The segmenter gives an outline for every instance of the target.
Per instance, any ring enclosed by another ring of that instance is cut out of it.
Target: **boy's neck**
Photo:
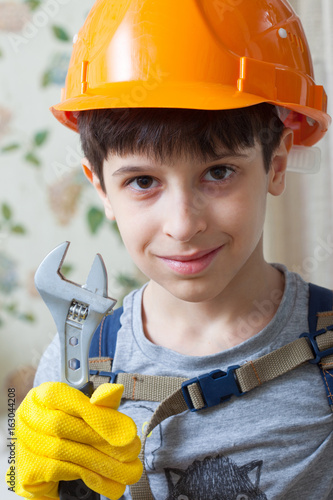
[[[277,269],[263,261],[260,270],[256,269],[255,274],[245,272],[227,286],[219,295],[208,301],[202,302],[188,302],[178,299],[154,281],[150,281],[143,294],[142,309],[143,326],[146,337],[153,343],[186,355],[199,356],[209,355],[225,350],[241,343],[255,335],[268,325],[276,313],[284,291],[284,275]]]

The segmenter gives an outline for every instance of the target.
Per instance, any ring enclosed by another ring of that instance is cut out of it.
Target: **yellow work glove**
[[[16,456],[14,490],[17,494],[28,499],[36,498],[46,500],[59,498],[58,489],[58,482],[82,479],[90,489],[103,495],[112,500],[116,500],[121,497],[127,484],[132,484],[138,481],[142,473],[142,465],[138,457],[141,445],[134,422],[131,418],[117,411],[124,386],[116,384],[101,384],[90,399],[79,391],[63,383],[57,382],[46,382],[30,391],[16,412],[15,451]],[[9,475],[6,475],[8,486],[12,486]]]

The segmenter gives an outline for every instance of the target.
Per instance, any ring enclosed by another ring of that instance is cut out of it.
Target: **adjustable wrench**
[[[89,348],[94,332],[106,314],[110,314],[117,301],[107,296],[107,272],[102,258],[98,253],[95,257],[85,285],[81,286],[64,278],[60,271],[70,243],[65,241],[49,253],[40,265],[35,274],[35,286],[51,312],[56,325],[60,340],[61,372],[61,381],[66,383],[79,390],[90,397],[93,391],[93,386],[89,379]],[[80,499],[89,500],[99,500],[99,495],[88,488],[81,480],[66,482],[60,481],[59,486],[60,500]]]

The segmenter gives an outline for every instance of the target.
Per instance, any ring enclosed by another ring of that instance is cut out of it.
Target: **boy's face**
[[[191,302],[199,302],[213,299],[239,278],[246,276],[255,279],[264,262],[262,252],[262,234],[265,215],[267,192],[276,195],[283,193],[285,183],[285,174],[288,145],[285,134],[280,146],[274,155],[270,172],[265,173],[260,145],[231,154],[221,148],[221,159],[208,163],[179,157],[171,164],[158,164],[141,155],[121,157],[112,154],[104,164],[105,194],[101,189],[99,181],[93,174],[93,182],[104,204],[106,215],[109,219],[116,219],[124,244],[139,269],[158,285],[180,299]]]

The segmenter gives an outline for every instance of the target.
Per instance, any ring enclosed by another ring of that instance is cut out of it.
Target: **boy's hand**
[[[142,472],[142,465],[138,458],[141,444],[137,435],[136,426],[131,418],[117,411],[124,386],[115,384],[101,384],[90,399],[79,391],[61,382],[46,382],[29,392],[16,413],[16,456],[15,485],[14,489],[17,494],[26,498],[58,499],[58,481],[69,481],[81,478],[90,489],[113,500],[121,497],[124,492],[126,484],[132,484],[138,481]]]

